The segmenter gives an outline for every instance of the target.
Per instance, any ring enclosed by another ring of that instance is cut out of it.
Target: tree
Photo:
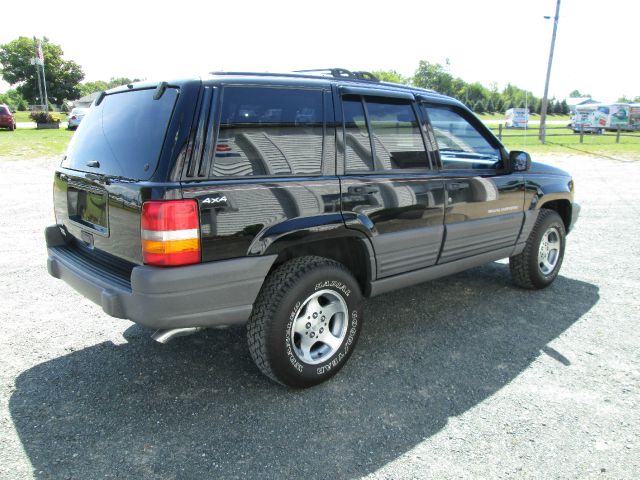
[[[103,91],[120,86],[138,82],[141,80],[139,79],[130,79],[126,77],[112,78],[108,82],[100,80],[96,81],[88,82],[79,85],[80,96],[84,96],[96,92]]]
[[[589,94],[583,94],[578,90],[573,90],[569,95],[570,98],[574,98],[591,97],[591,95]]]
[[[479,101],[476,101],[473,107],[473,111],[476,113],[484,113],[485,111],[485,106],[483,101],[481,100],[477,100]]]
[[[17,85],[16,90],[26,99],[35,103],[38,93],[36,68],[30,62],[35,55],[34,41],[27,37],[21,37],[8,43],[0,46],[0,64],[2,64],[1,74],[3,79],[11,85]],[[45,67],[45,74],[48,97],[51,102],[60,104],[66,99],[77,99],[80,95],[78,84],[84,78],[84,74],[80,66],[75,61],[62,59],[63,51],[60,46],[52,43],[45,36],[42,45]]]
[[[563,109],[562,102],[560,102],[556,101],[554,106],[553,113],[559,115],[563,114]]]
[[[27,109],[28,103],[24,98],[16,89],[11,89],[4,93],[5,94],[0,94],[0,103],[6,104],[13,111],[19,110],[23,111]]]
[[[542,100],[540,99],[536,99],[535,102],[532,102],[531,111],[532,113],[541,114],[542,102]]]
[[[455,96],[457,97],[460,92],[455,91],[454,86],[454,79],[445,69],[441,64],[433,64],[427,61],[421,60],[413,78],[413,84],[419,87],[433,90],[444,95]]]
[[[394,70],[380,70],[372,72],[380,81],[393,83],[404,84],[409,84],[408,79],[400,74]]]
[[[495,105],[495,111],[497,112],[504,113],[505,108],[504,107],[504,103],[502,99],[503,98],[498,98]]]
[[[640,96],[636,96],[632,99],[631,97],[627,97],[626,95],[622,95],[622,96],[618,98],[617,102],[620,103],[636,103],[640,102]]]
[[[566,115],[570,114],[570,110],[566,101],[566,99],[563,99],[560,105],[561,105],[561,114]]]

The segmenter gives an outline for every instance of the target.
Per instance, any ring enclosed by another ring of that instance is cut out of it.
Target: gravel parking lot
[[[506,263],[495,263],[451,277],[382,296],[368,302],[364,327],[358,347],[346,368],[329,383],[304,391],[289,390],[267,381],[251,363],[242,329],[205,332],[164,345],[154,344],[147,331],[127,321],[113,319],[46,273],[43,227],[53,222],[51,187],[53,160],[0,161],[0,273],[0,477],[4,479],[43,478],[280,478],[598,478],[627,479],[640,478],[640,325],[640,208],[638,203],[640,163],[576,156],[542,159],[573,172],[583,213],[569,240],[564,266],[557,281],[545,291],[527,292],[511,285]]]

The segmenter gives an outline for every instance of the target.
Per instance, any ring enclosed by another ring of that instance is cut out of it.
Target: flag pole
[[[34,43],[35,55],[33,62],[36,70],[37,78],[37,82],[39,95],[38,99],[41,105],[43,102],[43,98],[41,78],[39,66],[38,67],[39,61],[39,57],[38,44],[35,36],[33,36]]]

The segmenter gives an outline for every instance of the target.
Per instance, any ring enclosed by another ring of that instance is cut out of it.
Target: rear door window
[[[391,100],[386,100],[375,98],[366,98],[366,103],[375,151],[376,170],[426,169],[428,165],[428,160],[418,121],[410,103],[402,103]]]
[[[323,90],[307,89],[260,87],[226,87],[223,93],[220,126],[215,152],[213,171],[214,176],[265,176],[316,175],[321,173],[323,146]]]
[[[365,172],[374,170],[370,139],[368,131],[364,109],[362,101],[359,97],[351,97],[343,99],[343,108],[345,135],[346,170],[350,173],[357,172]]]
[[[373,97],[345,96],[342,103],[343,107],[345,139],[345,169],[347,173],[361,173],[409,170],[423,171],[429,168],[428,158],[418,119],[411,103],[393,98]]]
[[[92,106],[85,115],[67,150],[67,154],[62,166],[70,169],[124,177],[139,180],[148,180],[156,169],[167,129],[178,94],[177,88],[168,88],[158,100],[154,100],[155,89],[133,90],[107,95],[98,106]],[[88,167],[89,162],[98,162],[99,167]]]

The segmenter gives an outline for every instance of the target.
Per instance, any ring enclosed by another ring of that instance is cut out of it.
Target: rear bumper
[[[113,317],[128,319],[151,328],[161,329],[185,327],[204,327],[225,326],[245,323],[250,315],[253,303],[276,256],[247,257],[175,268],[159,268],[147,266],[134,266],[129,278],[119,277],[77,256],[66,242],[58,225],[47,227],[45,233],[48,253],[47,268],[52,276],[64,281],[84,296],[102,307],[103,311]]]

